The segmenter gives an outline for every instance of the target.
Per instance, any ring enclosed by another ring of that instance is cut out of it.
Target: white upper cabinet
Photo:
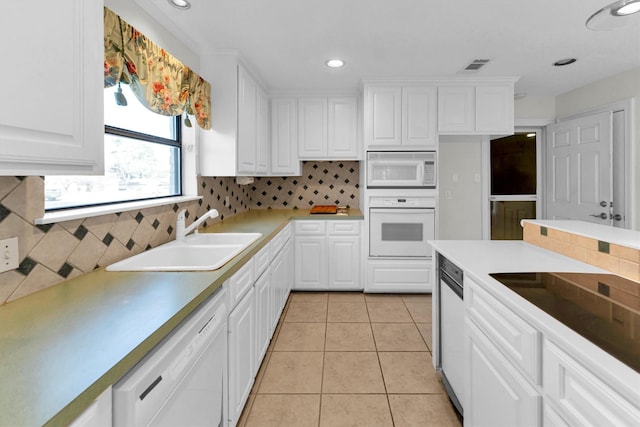
[[[352,159],[357,159],[359,154],[358,143],[357,97],[298,97],[298,155],[300,159],[314,160],[337,159],[343,160]]]
[[[435,86],[423,85],[392,85],[390,86],[369,86],[365,88],[365,145],[371,149],[408,149],[433,148],[437,143],[436,121],[437,113],[437,91]]]
[[[514,134],[514,83],[471,83],[456,85],[446,85],[438,87],[438,133],[443,134]]]
[[[265,174],[268,168],[268,104],[264,90],[253,76],[240,63],[235,53],[202,56],[201,64],[203,77],[211,82],[211,105],[212,129],[207,131],[198,128],[199,140],[200,174],[204,176],[237,176]]]
[[[297,118],[296,99],[290,97],[286,98],[273,98],[271,101],[271,155],[270,174],[281,176],[299,176],[301,172],[301,167],[297,152],[298,147],[297,140]]]
[[[103,2],[76,0],[61,2],[36,0],[25,2],[7,2],[3,4],[0,32],[3,42],[2,54],[6,61],[0,71],[0,78],[4,82],[0,112],[0,174],[7,175],[102,174],[104,169],[103,64]]]

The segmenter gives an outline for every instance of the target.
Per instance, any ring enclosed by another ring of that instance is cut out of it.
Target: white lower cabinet
[[[92,404],[69,425],[69,427],[112,427],[112,387],[110,386],[96,398]]]
[[[595,426],[640,426],[640,410],[638,406],[639,402],[635,402],[635,406],[616,390],[604,382],[571,356],[549,340],[545,340],[543,347],[543,378],[545,399],[552,401],[556,410],[554,419],[560,418],[566,425]],[[635,385],[640,388],[640,383]]]
[[[228,316],[228,350],[229,354],[228,361],[228,392],[229,412],[228,417],[230,426],[235,426],[241,414],[253,384],[256,371],[256,325],[255,290],[253,286]]]
[[[541,409],[542,397],[529,383],[502,355],[476,325],[467,317],[466,322],[467,333],[466,348],[468,360],[467,396],[471,396],[464,404],[465,425],[478,426],[541,426]]]
[[[360,238],[361,221],[347,220],[300,220],[295,222],[295,274],[294,287],[298,290],[363,290],[363,285],[361,281]]]
[[[269,345],[272,331],[270,318],[272,293],[271,280],[271,271],[269,267],[258,279],[255,284],[256,302],[256,349],[257,353],[255,371],[257,371]]]

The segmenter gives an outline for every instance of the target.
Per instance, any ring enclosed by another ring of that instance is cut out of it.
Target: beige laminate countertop
[[[264,235],[242,253],[218,270],[202,272],[109,272],[101,269],[64,282],[0,307],[0,426],[67,425],[110,385],[116,382],[190,313],[214,292],[292,219],[363,219],[362,211],[352,208],[347,216],[325,215],[310,215],[308,210],[278,210],[252,210],[226,219],[207,228],[206,232],[259,232]]]

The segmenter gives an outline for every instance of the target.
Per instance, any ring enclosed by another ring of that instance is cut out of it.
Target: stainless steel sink
[[[219,269],[262,236],[262,233],[204,233],[188,236],[184,241],[173,241],[144,252],[108,266],[106,271],[203,271]]]

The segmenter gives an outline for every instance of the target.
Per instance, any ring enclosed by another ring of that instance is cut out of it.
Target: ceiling
[[[236,49],[271,90],[321,90],[352,91],[357,89],[363,79],[456,76],[474,59],[490,59],[490,63],[472,75],[485,77],[506,76],[520,77],[515,91],[539,96],[554,96],[595,81],[640,66],[640,14],[626,19],[630,24],[610,31],[590,31],[584,24],[593,13],[606,5],[608,0],[291,0],[191,0],[192,7],[186,11],[175,10],[166,0],[136,0],[144,9],[197,53],[208,53],[223,49]],[[342,69],[330,69],[324,65],[326,60],[337,56],[347,63]],[[579,61],[564,67],[553,67],[553,61],[573,56]]]

